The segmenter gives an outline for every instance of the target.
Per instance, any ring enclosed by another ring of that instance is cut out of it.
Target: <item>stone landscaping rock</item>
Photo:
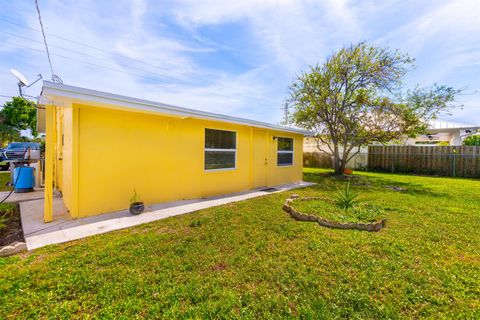
[[[27,250],[27,247],[25,242],[15,242],[9,245],[5,246],[4,246],[0,248],[0,257],[4,257],[16,254]]]

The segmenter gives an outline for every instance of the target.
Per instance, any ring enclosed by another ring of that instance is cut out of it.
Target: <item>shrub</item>
[[[6,227],[6,226],[8,222],[12,217],[15,211],[15,205],[11,203],[4,203],[0,204],[0,230]]]
[[[8,218],[4,216],[0,216],[0,230],[6,227],[7,221],[8,223]]]
[[[350,186],[350,181],[348,181],[343,191],[338,191],[338,196],[336,200],[339,206],[344,209],[348,209],[358,203],[357,197],[359,195],[351,191]]]
[[[467,137],[466,137],[463,142],[463,145],[468,146],[480,146],[480,135],[472,135]]]

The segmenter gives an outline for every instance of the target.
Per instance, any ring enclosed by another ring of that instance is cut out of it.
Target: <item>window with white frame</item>
[[[291,138],[279,137],[277,139],[277,166],[288,166],[293,164],[294,149],[293,148],[293,139]]]
[[[236,132],[223,130],[211,129],[205,129],[205,162],[204,166],[205,170],[234,169],[236,168]]]

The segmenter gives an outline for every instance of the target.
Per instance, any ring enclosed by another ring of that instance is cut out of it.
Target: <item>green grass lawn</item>
[[[10,181],[10,172],[0,172],[0,191],[9,191],[13,188],[5,186],[7,185],[5,184]]]
[[[325,175],[325,170],[304,169],[305,180],[318,182],[317,186],[226,205],[64,244],[46,247],[24,255],[0,259],[0,318],[125,318],[233,318],[382,319],[387,318],[480,319],[480,180],[366,173],[351,187],[366,201],[374,201],[384,207],[388,223],[387,228],[375,233],[361,231],[328,229],[313,223],[295,221],[281,210],[284,199],[294,192],[304,196],[332,196],[345,183]],[[402,187],[404,191],[395,191],[393,187]]]
[[[348,209],[342,208],[335,196],[318,199],[297,199],[292,205],[296,210],[304,214],[317,216],[329,220],[329,221],[342,222],[369,223],[381,220],[385,215],[385,210],[383,205],[375,204],[379,200],[375,197],[365,197],[362,199],[356,200],[357,202]],[[393,208],[387,206],[386,210],[393,210]]]

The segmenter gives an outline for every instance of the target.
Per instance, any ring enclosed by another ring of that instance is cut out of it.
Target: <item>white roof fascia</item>
[[[43,81],[41,97],[41,101],[52,101],[54,96],[65,97],[73,100],[84,101],[91,101],[102,104],[118,105],[134,110],[141,110],[164,114],[169,114],[182,117],[189,117],[208,120],[225,122],[274,130],[299,134],[306,136],[311,136],[315,133],[305,130],[278,125],[259,121],[208,112],[171,105],[145,100],[104,92],[61,84],[48,81]]]
[[[480,128],[480,126],[470,126],[468,127],[462,127],[450,128],[446,128],[440,129],[442,128],[434,129],[427,129],[427,132],[435,133],[439,133],[446,132],[446,133],[450,132],[456,132],[468,130],[474,130],[472,131],[479,130]]]

